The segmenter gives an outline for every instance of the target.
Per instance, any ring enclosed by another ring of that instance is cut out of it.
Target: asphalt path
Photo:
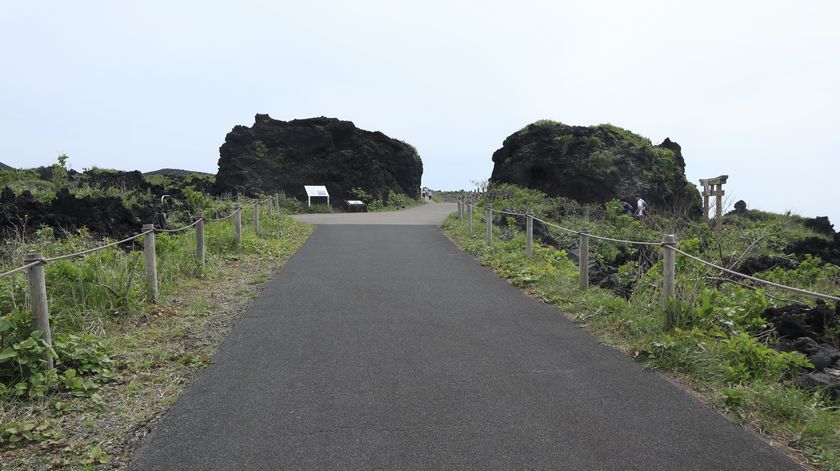
[[[130,469],[148,470],[396,469],[781,470],[802,469],[783,455],[667,381],[621,353],[604,346],[552,308],[526,296],[461,251],[434,226],[454,205],[428,205],[411,211],[430,225],[369,224],[323,223],[253,303],[221,347],[214,361],[179,399],[136,455]],[[396,222],[406,215],[391,214]]]

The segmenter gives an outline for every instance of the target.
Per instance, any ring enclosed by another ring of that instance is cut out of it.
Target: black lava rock
[[[22,231],[30,233],[42,225],[54,227],[56,236],[63,237],[75,230],[85,227],[94,235],[115,238],[122,238],[138,233],[141,229],[142,224],[157,221],[154,209],[141,206],[127,208],[119,197],[96,197],[86,196],[79,198],[69,192],[66,188],[59,191],[51,202],[44,203],[35,199],[29,191],[25,191],[17,197],[10,188],[4,188],[0,196],[0,236]]]
[[[826,235],[834,235],[835,233],[833,224],[831,224],[827,216],[823,216],[810,219],[808,219],[804,222],[804,226],[818,233]]]
[[[699,190],[687,181],[684,171],[685,163],[680,146],[669,139],[657,146],[651,145],[650,141],[618,127],[607,125],[584,127],[551,122],[536,122],[505,138],[502,148],[493,153],[494,168],[491,177],[491,182],[510,183],[539,190],[551,196],[565,196],[581,202],[600,203],[613,199],[631,200],[637,194],[647,201],[651,210],[693,216],[699,216],[702,209]]]
[[[215,188],[218,193],[246,194],[284,192],[303,201],[306,197],[304,185],[325,185],[334,201],[352,199],[350,190],[359,187],[374,198],[385,199],[391,190],[415,198],[419,197],[420,186],[423,167],[417,151],[410,145],[379,132],[371,132],[357,128],[352,122],[323,117],[288,121],[275,120],[264,114],[257,114],[252,127],[238,125],[226,136],[224,144],[220,148],[219,168]]]

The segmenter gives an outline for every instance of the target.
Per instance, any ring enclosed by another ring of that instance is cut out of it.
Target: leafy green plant
[[[0,396],[10,394],[17,396],[27,395],[32,398],[43,397],[50,388],[54,386],[57,378],[53,369],[47,369],[47,365],[43,358],[46,355],[56,357],[53,349],[49,347],[43,339],[43,332],[35,330],[26,337],[5,347],[0,352],[0,390]],[[0,327],[6,335],[13,330],[7,318],[0,322]],[[11,389],[7,385],[15,385]]]
[[[813,368],[812,364],[803,356],[797,352],[778,352],[760,343],[753,337],[745,333],[741,333],[722,339],[716,344],[727,383],[733,384],[757,380],[764,380],[777,381],[783,378],[785,374],[796,371],[800,369]]]
[[[83,464],[106,464],[111,462],[112,456],[104,452],[100,446],[94,446],[88,450],[87,454],[81,462]]]
[[[366,191],[357,187],[355,187],[350,190],[350,195],[354,198],[361,201],[366,205],[370,205],[375,199]]]
[[[35,443],[54,442],[60,440],[62,436],[62,432],[53,421],[47,419],[43,420],[19,421],[4,424],[0,424],[0,446],[7,445],[13,445],[21,443]]]

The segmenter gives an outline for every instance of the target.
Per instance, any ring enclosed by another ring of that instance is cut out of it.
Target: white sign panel
[[[308,197],[330,197],[325,186],[305,186],[306,194],[307,192]]]
[[[325,186],[319,186],[305,185],[305,190],[307,194],[309,206],[311,206],[311,197],[323,197],[327,198],[327,203],[329,206],[329,194]]]

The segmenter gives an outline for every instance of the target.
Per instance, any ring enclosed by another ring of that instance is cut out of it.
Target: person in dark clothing
[[[625,201],[621,201],[622,206],[624,211],[623,214],[628,216],[632,216],[634,211],[633,206],[629,203]]]

